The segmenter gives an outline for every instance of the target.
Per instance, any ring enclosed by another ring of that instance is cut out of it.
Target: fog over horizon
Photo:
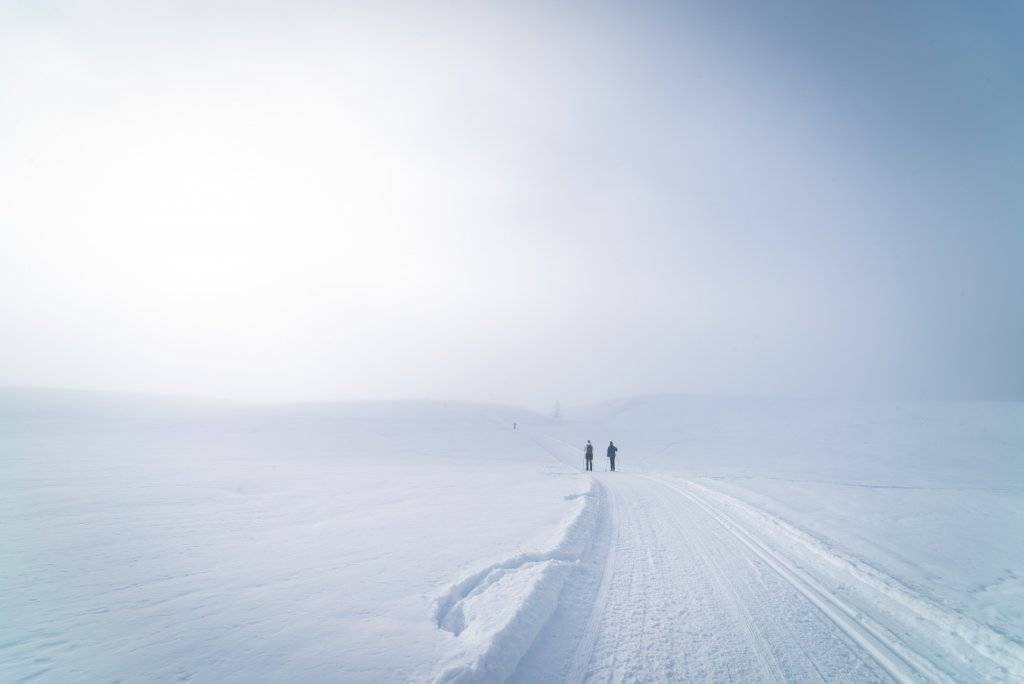
[[[1024,6],[1011,3],[715,3],[574,4],[234,2],[13,2],[0,5],[0,289],[0,386],[43,386],[270,401],[420,398],[477,400],[545,408],[657,393],[1024,400],[1024,76]]]

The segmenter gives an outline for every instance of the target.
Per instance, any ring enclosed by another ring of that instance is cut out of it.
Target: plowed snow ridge
[[[482,568],[452,585],[435,603],[434,618],[438,627],[450,632],[461,641],[462,653],[436,676],[435,682],[463,682],[502,681],[509,677],[555,609],[565,580],[590,546],[595,526],[603,506],[601,487],[593,486],[589,491],[577,497],[578,504],[549,548],[538,551],[522,553]]]
[[[1022,646],[982,625],[950,613],[876,569],[761,509],[690,480],[633,473],[595,473],[594,483],[549,549],[517,555],[479,570],[452,585],[435,603],[435,623],[461,641],[462,653],[436,677],[436,682],[519,681],[722,680],[761,681],[820,680],[949,682],[976,678],[1000,680],[1022,677]]]

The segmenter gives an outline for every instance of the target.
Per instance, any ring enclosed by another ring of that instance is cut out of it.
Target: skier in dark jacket
[[[607,451],[607,456],[610,462],[610,470],[615,472],[615,460],[618,449],[613,442],[610,442]]]
[[[590,441],[588,439],[585,449],[585,470],[589,471],[593,471],[593,447]]]

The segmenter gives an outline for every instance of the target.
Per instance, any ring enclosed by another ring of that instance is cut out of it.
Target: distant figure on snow
[[[589,439],[585,448],[585,471],[593,471],[593,447]]]
[[[615,472],[615,460],[618,449],[611,440],[607,449],[607,456],[610,462],[610,470]]]
[[[516,431],[517,429],[517,422],[514,422],[513,425],[513,430]]]

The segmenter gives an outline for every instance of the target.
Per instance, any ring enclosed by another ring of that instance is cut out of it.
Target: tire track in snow
[[[938,656],[953,679],[1024,680],[1024,645],[993,629],[957,612],[952,612],[912,590],[862,559],[850,555],[828,542],[754,505],[695,482],[687,481],[686,487],[718,511],[732,510],[749,519],[749,523],[739,523],[734,515],[729,519],[760,540],[779,539],[793,545],[798,555],[809,554],[810,566],[825,570],[826,575],[847,575],[862,587],[857,597],[869,601],[867,609],[878,621],[867,615],[863,618],[874,625],[883,620],[891,626],[879,626],[885,633],[901,635],[896,641],[905,642],[910,651],[917,651],[909,640],[932,651],[937,646],[943,647]],[[866,611],[850,606],[860,615]],[[767,534],[751,532],[763,528]]]
[[[768,641],[754,619],[747,604],[741,597],[735,582],[730,573],[726,571],[719,559],[719,550],[716,546],[698,526],[688,530],[682,525],[678,517],[672,516],[671,520],[681,535],[694,541],[695,556],[710,576],[722,595],[726,597],[731,606],[731,610],[747,635],[751,646],[755,652],[763,672],[769,675],[769,679],[780,682],[786,679],[779,663],[773,652]],[[665,507],[671,510],[671,504]]]
[[[617,532],[615,514],[615,507],[612,495],[605,493],[604,500],[608,503],[604,515],[608,516],[611,529],[610,541],[606,555],[600,584],[580,643],[574,653],[565,681],[571,683],[583,682],[586,674],[586,667],[592,659],[598,635],[598,626],[600,622],[616,560],[615,549],[617,541]],[[595,483],[604,491],[604,485],[595,479]]]
[[[855,641],[879,663],[896,681],[909,683],[924,680],[946,682],[952,681],[947,675],[922,656],[904,645],[883,627],[849,606],[804,572],[763,544],[724,513],[720,511],[699,496],[675,484],[647,476],[682,495],[700,507],[745,546],[758,556],[781,577],[803,595],[845,633]]]
[[[603,584],[574,653],[564,671],[564,681],[762,681],[823,680],[886,681],[891,676],[813,604],[699,506],[679,496],[657,479],[627,473],[595,477],[606,485],[616,537],[615,547],[607,558]]]
[[[673,513],[672,522],[682,535],[693,540],[692,551],[715,581],[748,638],[748,643],[761,665],[758,681],[808,681],[811,677],[823,681],[831,680],[822,671],[816,659],[829,655],[820,649],[815,654],[805,644],[809,634],[795,631],[790,623],[794,614],[816,609],[808,605],[802,611],[792,605],[792,598],[799,596],[802,604],[804,598],[794,592],[791,597],[780,591],[776,582],[765,581],[777,577],[774,571],[749,554],[731,555],[725,552],[729,545],[719,538],[724,531],[717,525],[695,524],[695,518],[684,519],[679,505],[682,501],[675,493],[663,487],[657,487],[658,496],[671,499],[664,504]],[[773,597],[775,602],[766,602],[766,597]],[[702,512],[698,521],[706,522]],[[741,559],[743,568],[737,568]],[[875,662],[867,657],[866,662]]]

